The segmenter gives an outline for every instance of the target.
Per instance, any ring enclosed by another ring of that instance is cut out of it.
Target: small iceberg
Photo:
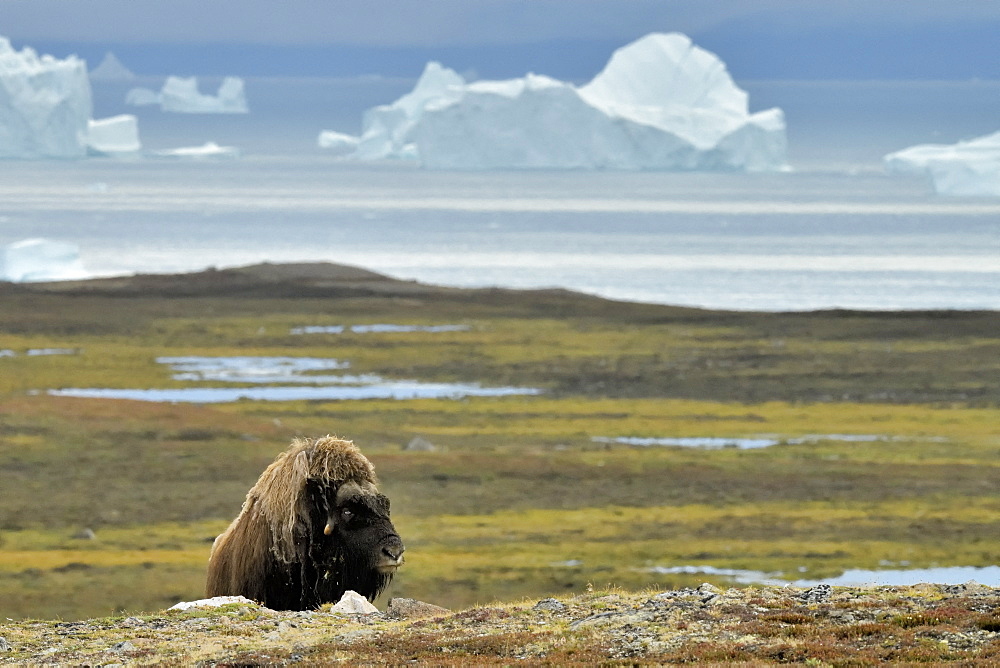
[[[14,282],[34,282],[84,279],[89,276],[81,260],[79,247],[74,244],[41,238],[30,238],[0,247],[0,280]]]
[[[1000,197],[1000,131],[992,134],[950,145],[930,144],[919,145],[886,155],[883,159],[887,172],[901,174],[925,174],[930,178],[936,192],[941,195],[962,196]]]
[[[169,76],[159,92],[144,88],[133,88],[126,93],[125,104],[136,106],[159,105],[162,111],[167,112],[193,114],[244,114],[249,112],[245,92],[244,81],[238,77],[226,77],[222,82],[215,96],[200,93],[197,77]]]
[[[137,116],[129,114],[124,114],[102,119],[90,120],[88,124],[87,146],[89,154],[107,156],[130,156],[137,155],[142,148],[139,136]]]

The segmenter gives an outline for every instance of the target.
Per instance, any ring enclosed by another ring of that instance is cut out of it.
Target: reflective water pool
[[[171,366],[175,380],[218,384],[207,387],[155,388],[65,388],[48,390],[49,395],[92,398],[125,399],[158,402],[201,403],[224,403],[242,400],[267,401],[446,398],[451,399],[473,396],[531,395],[540,393],[539,389],[507,386],[485,387],[472,383],[438,383],[401,379],[388,379],[372,374],[353,375],[326,373],[350,368],[349,362],[330,358],[290,357],[257,357],[251,356],[217,357],[188,356],[184,357],[159,357],[156,362]]]

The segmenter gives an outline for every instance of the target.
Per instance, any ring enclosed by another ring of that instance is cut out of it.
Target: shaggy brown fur
[[[384,562],[387,554],[396,565],[401,562],[402,544],[388,517],[388,500],[377,492],[374,468],[353,443],[328,436],[320,439],[298,439],[268,467],[249,491],[240,513],[223,533],[216,538],[210,555],[206,590],[209,596],[240,594],[275,608],[307,609],[342,595],[345,563],[358,563],[357,547],[344,545],[346,521],[337,519],[336,508],[346,503],[345,493],[355,502],[351,507],[368,513],[364,530],[380,532],[370,542]],[[392,576],[393,566],[381,569],[382,576],[367,584],[372,591],[358,592],[373,599]],[[345,517],[353,517],[356,513],[346,511]]]

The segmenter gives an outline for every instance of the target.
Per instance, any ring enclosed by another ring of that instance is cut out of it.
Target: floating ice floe
[[[249,112],[243,79],[236,77],[225,77],[215,95],[202,94],[199,90],[197,77],[185,77],[169,76],[159,92],[144,88],[134,88],[127,92],[125,100],[126,104],[136,106],[159,105],[162,111],[166,112],[200,114],[244,114]]]
[[[540,394],[540,389],[518,387],[485,387],[471,383],[434,383],[411,380],[386,379],[373,374],[351,375],[326,374],[321,372],[346,369],[350,366],[341,360],[317,358],[272,357],[161,357],[156,360],[173,368],[175,381],[229,383],[220,386],[147,389],[91,388],[69,388],[48,390],[49,395],[92,398],[125,399],[159,402],[194,403],[225,403],[243,400],[265,401],[392,399],[401,400],[427,398],[456,399],[473,396],[495,397]]]
[[[14,50],[8,39],[0,37],[0,158],[34,159],[39,158],[77,158],[86,155],[85,140],[92,111],[92,95],[85,62],[73,55],[61,60],[49,55],[39,56],[33,49],[26,47],[20,51]]]
[[[429,63],[413,90],[392,103],[370,109],[365,114],[360,138],[326,131],[320,135],[320,144],[348,157],[363,160],[397,159],[414,160],[427,168],[452,169],[531,168],[657,170],[777,170],[786,168],[786,139],[783,112],[777,108],[750,114],[747,93],[736,86],[719,57],[694,45],[685,34],[651,34],[616,51],[602,72],[582,88],[543,75],[529,74],[519,80],[466,82],[460,75],[436,62]]]
[[[84,279],[89,275],[81,261],[79,248],[74,244],[40,238],[31,238],[0,247],[0,280],[15,282],[32,282]]]
[[[221,146],[214,142],[207,142],[200,146],[158,150],[150,152],[151,157],[167,159],[188,160],[201,160],[234,159],[240,157],[240,149],[230,146]]]
[[[923,174],[928,176],[938,194],[957,196],[978,196],[995,197],[1000,196],[1000,131],[989,135],[949,145],[933,144],[918,145],[886,155],[883,160],[888,172],[903,174]]]

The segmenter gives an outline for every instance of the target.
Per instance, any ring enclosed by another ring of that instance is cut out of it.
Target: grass
[[[1000,456],[1000,318],[991,313],[895,313],[738,314],[622,304],[557,293],[427,291],[416,294],[361,295],[341,291],[306,299],[246,292],[195,296],[161,292],[129,296],[26,287],[0,289],[0,349],[17,353],[0,359],[0,612],[8,618],[70,618],[158,610],[178,600],[200,598],[210,540],[229,522],[260,472],[294,436],[333,433],[355,440],[375,464],[408,550],[407,563],[385,597],[406,596],[454,607],[585,590],[588,585],[663,588],[726,581],[717,576],[655,573],[655,566],[711,566],[816,578],[886,564],[983,566],[998,563]],[[42,391],[56,387],[182,387],[158,356],[239,354],[332,357],[351,362],[351,372],[434,380],[541,386],[540,396],[405,401],[239,402],[209,406],[52,397]],[[635,447],[594,441],[618,436],[774,438],[781,444],[760,450]],[[381,323],[469,325],[466,332],[292,335],[292,327]],[[415,435],[432,441],[434,452],[403,450]],[[76,354],[28,357],[27,349],[67,348]],[[878,436],[876,441],[840,441],[838,434]],[[95,539],[73,538],[89,528]]]

